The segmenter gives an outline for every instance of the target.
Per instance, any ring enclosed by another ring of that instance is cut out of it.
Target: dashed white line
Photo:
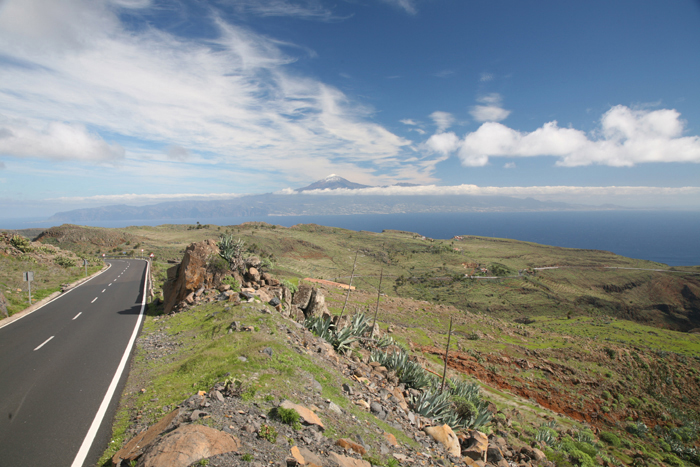
[[[111,283],[109,284],[107,285],[110,286],[113,284]]]
[[[107,289],[102,289],[104,290],[100,293],[104,293],[106,290]]]
[[[94,303],[98,298],[99,297],[95,297],[91,302],[92,303]]]
[[[74,318],[71,319],[74,320],[79,317],[82,313],[83,312],[79,312]]]
[[[56,336],[52,336],[49,338],[37,347],[33,350],[35,351],[38,350],[55,337]]]

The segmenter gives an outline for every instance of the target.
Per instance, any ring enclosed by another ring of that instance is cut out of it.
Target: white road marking
[[[115,374],[95,417],[83,442],[71,466],[72,467],[82,467],[91,446],[97,433],[99,427],[105,415],[110,402],[116,390],[119,381],[127,363],[136,338],[139,330],[140,324],[143,318],[146,300],[146,294],[144,293],[142,298],[141,309],[134,330]],[[146,290],[147,281],[150,263],[147,263],[146,274],[146,278],[144,281],[144,290]]]
[[[104,290],[100,293],[104,293],[106,290],[107,289],[102,289]]]
[[[34,349],[34,351],[38,350],[42,347],[47,343],[52,340],[55,336],[52,336],[49,338],[40,345]]]
[[[74,318],[71,319],[74,320],[79,317],[82,313],[83,312],[79,312]]]
[[[111,283],[109,284],[107,285],[110,286],[113,284]]]
[[[92,303],[94,303],[98,298],[99,297],[95,297],[91,302]]]

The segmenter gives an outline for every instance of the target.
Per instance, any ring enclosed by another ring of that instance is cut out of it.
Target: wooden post
[[[450,319],[450,325],[448,334],[448,338],[446,350],[445,354],[444,367],[442,382],[441,389],[441,394],[444,390],[445,383],[446,377],[447,364],[450,342],[451,338],[452,324],[452,316]]]
[[[355,268],[358,254],[360,253],[357,250],[353,265],[353,268],[349,285],[348,290],[343,308],[339,317],[338,322],[340,322],[340,317],[341,319],[343,315],[346,308],[351,290],[352,284],[354,277]]]
[[[380,280],[378,289],[378,293],[376,307],[370,338],[373,338],[378,313],[380,297],[381,293],[381,287],[383,275],[383,268],[381,268],[380,273]]]

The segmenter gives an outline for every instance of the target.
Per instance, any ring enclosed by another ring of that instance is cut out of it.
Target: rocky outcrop
[[[208,260],[213,256],[218,256],[219,250],[214,240],[206,240],[201,242],[193,243],[186,248],[182,262],[167,271],[167,280],[163,287],[165,305],[164,313],[170,313],[176,305],[201,288],[210,288],[215,287],[220,279],[214,271],[210,271]]]
[[[167,280],[163,286],[165,314],[183,310],[198,303],[220,301],[238,302],[242,299],[248,301],[257,299],[272,306],[290,316],[288,306],[292,299],[291,292],[269,273],[261,271],[261,261],[256,257],[249,257],[245,262],[246,272],[230,271],[226,267],[222,267],[216,240],[205,240],[188,246],[181,262],[167,270]],[[231,285],[221,282],[230,274],[242,287],[240,292],[232,290]]]
[[[314,316],[320,316],[329,313],[325,301],[325,297],[322,290],[308,285],[302,285],[294,295],[292,299],[292,306],[297,307],[303,314],[307,318]]]
[[[235,437],[227,433],[202,425],[185,425],[166,435],[148,447],[139,462],[139,467],[186,467],[199,460],[220,454],[237,451],[240,445]]]

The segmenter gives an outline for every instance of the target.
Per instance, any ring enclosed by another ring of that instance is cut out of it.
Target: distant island
[[[352,182],[334,174],[310,185],[280,194],[272,193],[242,196],[234,199],[203,201],[174,201],[142,206],[114,205],[80,209],[56,213],[47,220],[54,222],[75,222],[197,218],[202,220],[215,218],[265,216],[331,215],[472,212],[546,211],[600,210],[624,209],[622,207],[611,205],[595,206],[536,200],[532,198],[519,198],[504,196],[452,195],[383,194],[367,194],[365,189],[390,187],[373,187]],[[402,183],[391,186],[401,188],[421,186],[407,183]]]

